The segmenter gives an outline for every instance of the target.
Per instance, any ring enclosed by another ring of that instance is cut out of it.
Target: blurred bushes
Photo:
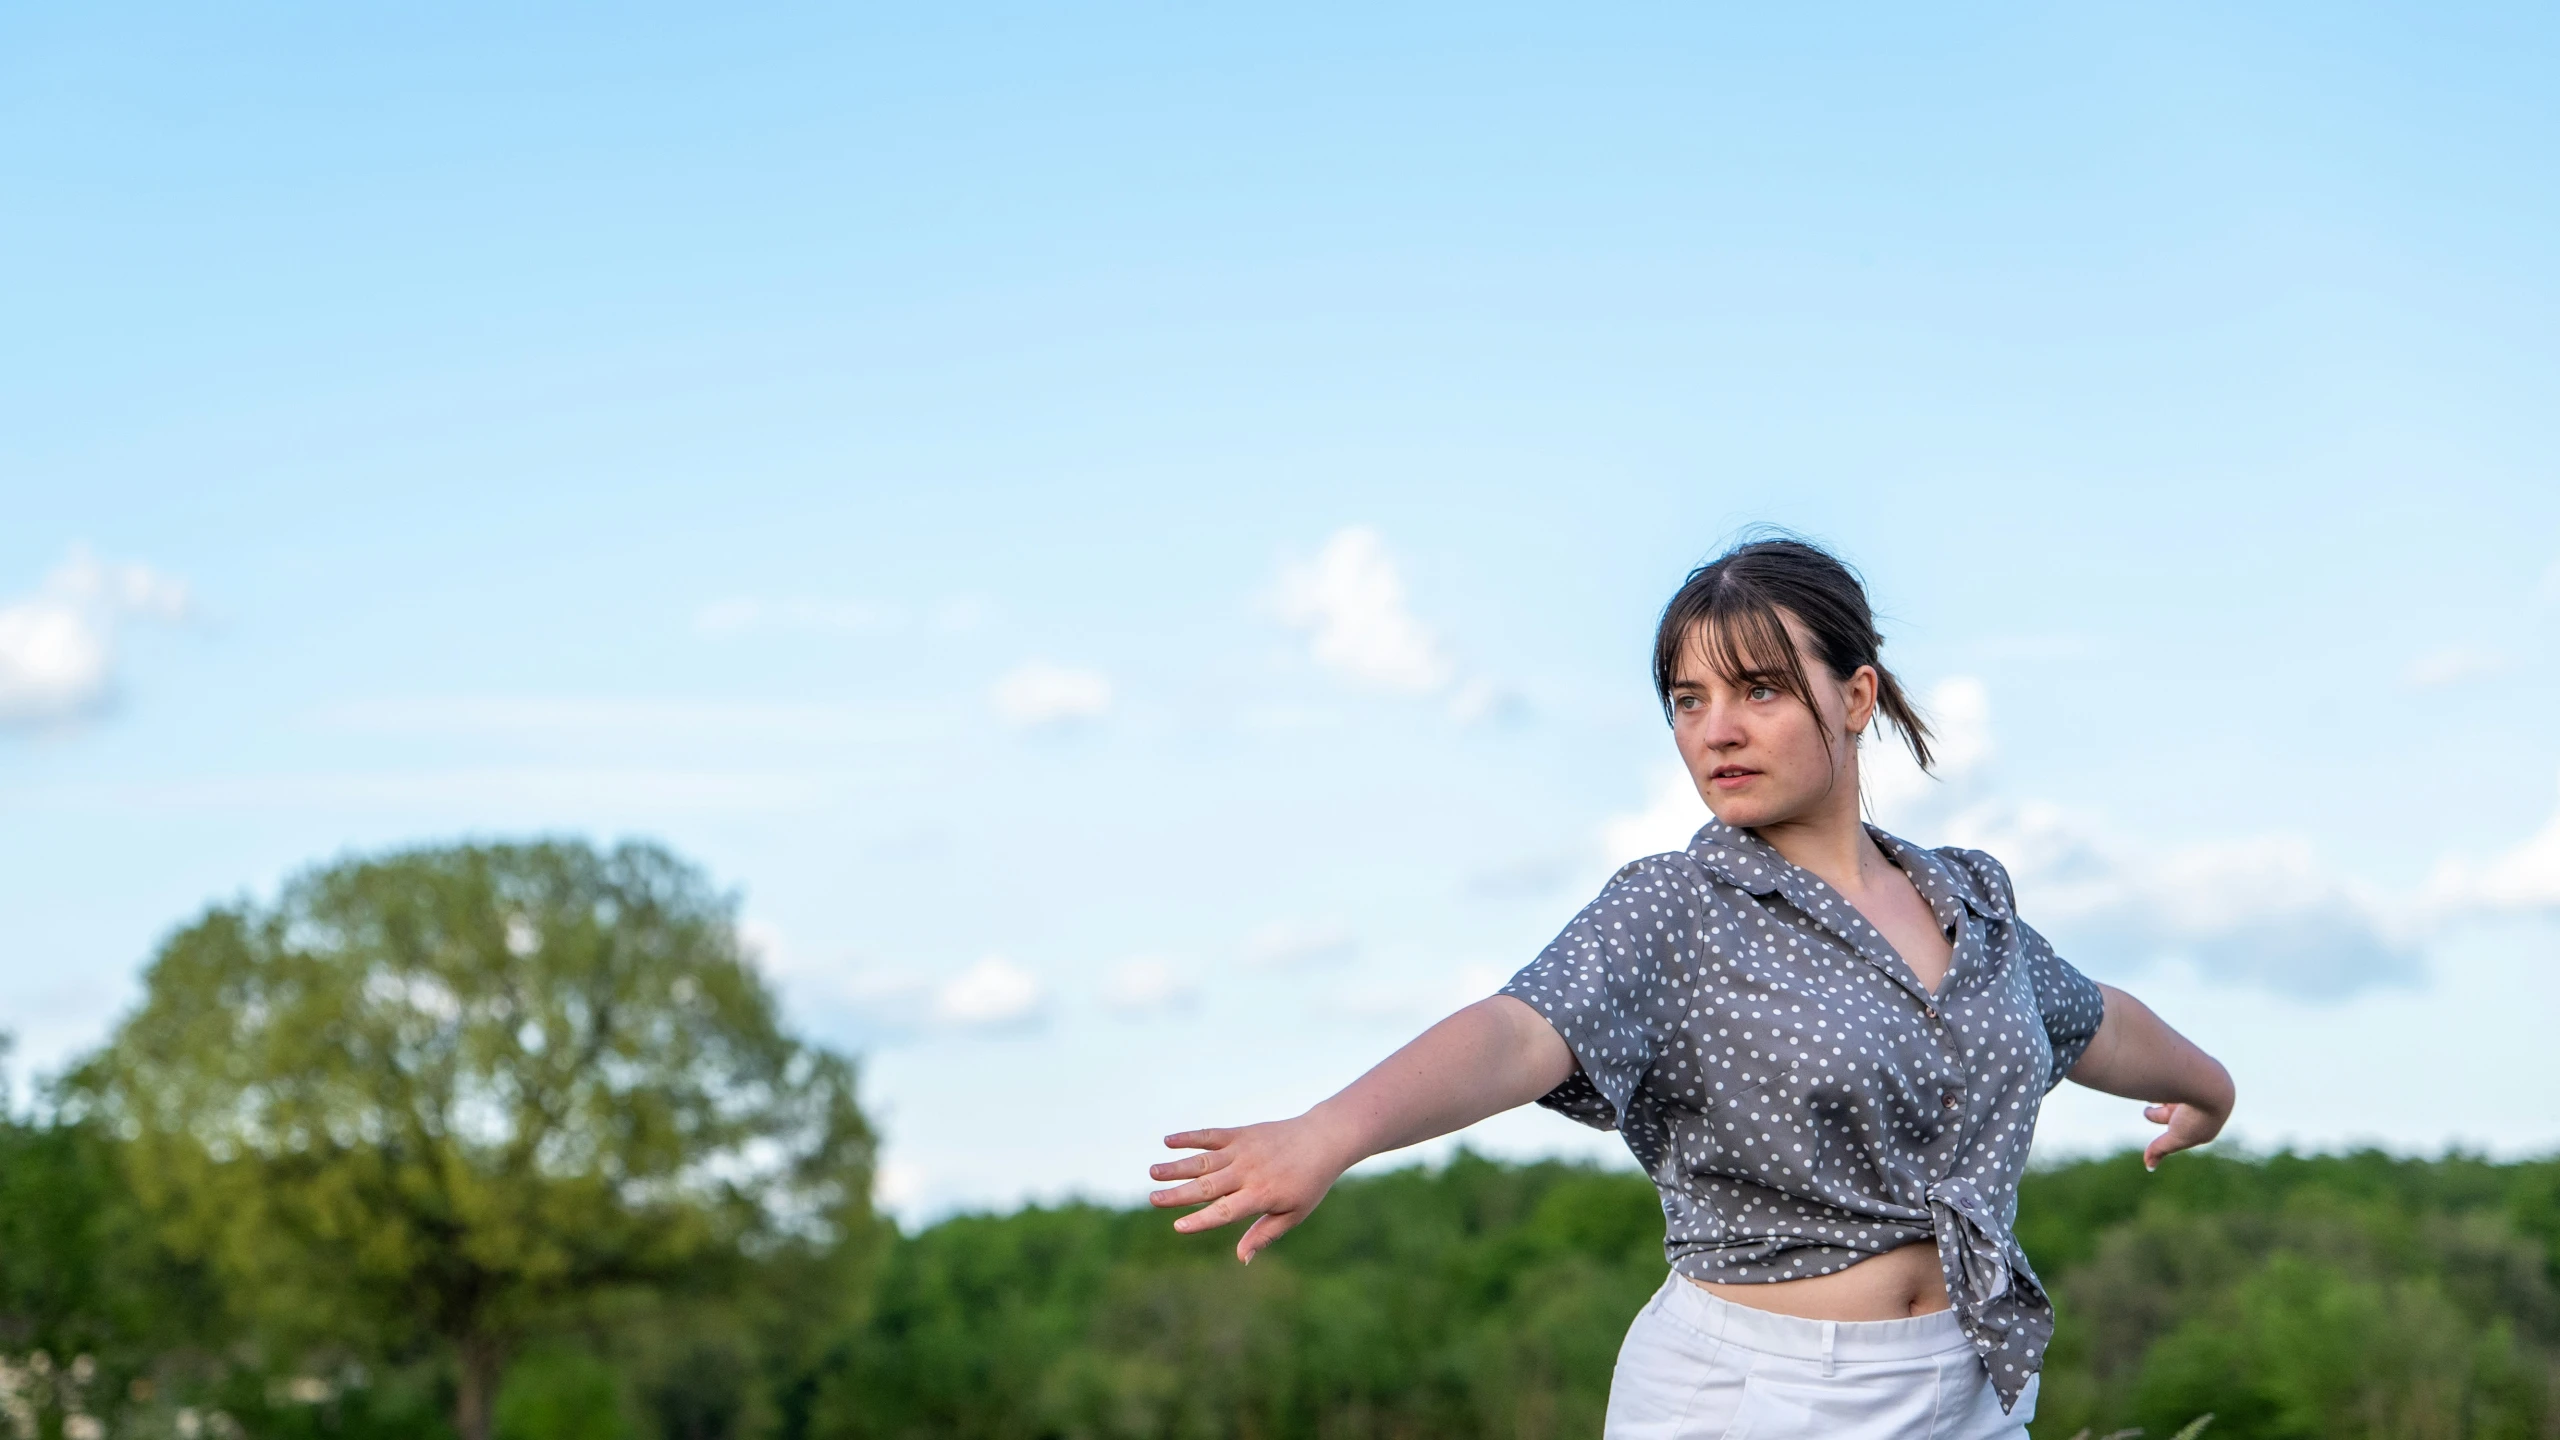
[[[1314,1219],[1246,1269],[1222,1239],[1174,1236],[1164,1213],[1079,1206],[946,1221],[899,1245],[888,1261],[869,1327],[822,1404],[816,1434],[881,1440],[933,1437],[1514,1436],[1596,1435],[1619,1336],[1663,1274],[1659,1206],[1640,1179],[1556,1164],[1511,1167],[1464,1154],[1440,1172],[1406,1171],[1341,1185]]]
[[[1103,1440],[1107,1437],[1502,1437],[1595,1436],[1619,1336],[1662,1274],[1656,1199],[1640,1176],[1561,1164],[1510,1165],[1463,1154],[1447,1166],[1346,1181],[1315,1216],[1248,1269],[1231,1260],[1233,1235],[1176,1237],[1162,1213],[1079,1204],[952,1218],[889,1241],[863,1266],[787,1250],[749,1257],[720,1290],[620,1293],[529,1339],[495,1406],[502,1440]],[[2130,1154],[2036,1172],[2024,1186],[2021,1233],[2063,1311],[2035,1433],[2053,1438],[2139,1426],[2160,1437],[2211,1411],[2213,1437],[2545,1437],[2560,1433],[2560,1161],[2408,1160],[2379,1155],[2238,1157],[2181,1155],[2150,1176]],[[0,1343],[10,1384],[0,1436],[450,1440],[451,1363],[434,1351],[282,1350],[240,1330],[214,1278],[161,1250],[119,1181],[111,1141],[77,1123],[28,1116],[0,1124]]]
[[[2066,1435],[2081,1425],[2141,1425],[2161,1435],[2195,1413],[2214,1412],[2213,1434],[2276,1437],[2543,1437],[2560,1428],[2560,1277],[2552,1244],[2559,1161],[2498,1165],[2470,1156],[2415,1162],[2368,1152],[2341,1157],[2185,1155],[2147,1178],[2130,1155],[2035,1175],[2022,1194],[2022,1235],[2052,1286],[2063,1317],[2043,1393],[2041,1433]]]
[[[1463,1155],[1440,1172],[1409,1171],[1345,1183],[1314,1218],[1245,1270],[1228,1257],[1232,1238],[1176,1238],[1160,1213],[1077,1207],[950,1219],[901,1243],[889,1263],[871,1325],[835,1378],[815,1434],[885,1440],[927,1437],[1529,1437],[1597,1435],[1618,1338],[1661,1276],[1659,1209],[1641,1177],[1554,1164],[1511,1166]],[[2337,1157],[2184,1155],[2150,1175],[2132,1153],[2036,1172],[2023,1187],[2021,1232],[2063,1315],[2034,1430],[2055,1438],[2138,1427],[2164,1437],[2211,1412],[2210,1434],[2231,1437],[2540,1437],[2560,1434],[2559,1162],[2411,1161],[2369,1152]]]
[[[1511,1165],[1475,1157],[1352,1180],[1250,1269],[1232,1261],[1234,1234],[1178,1237],[1161,1211],[1079,1204],[956,1217],[901,1235],[868,1211],[871,1141],[848,1060],[794,1039],[735,939],[734,901],[664,850],[548,842],[413,850],[319,866],[265,905],[218,906],[172,936],[146,975],[146,1004],[31,1112],[0,1099],[0,1440],[455,1440],[456,1426],[503,1440],[1517,1440],[1597,1435],[1622,1332],[1663,1275],[1660,1208],[1642,1176],[1558,1163]],[[2062,1312],[2035,1433],[2170,1436],[2210,1413],[2215,1440],[2560,1440],[2560,1159],[2510,1163],[2350,1156],[2182,1154],[2151,1175],[2132,1153],[2036,1171],[2022,1187],[2019,1234]]]

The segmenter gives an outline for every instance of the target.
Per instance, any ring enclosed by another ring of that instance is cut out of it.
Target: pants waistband
[[[1953,1309],[1896,1319],[1872,1321],[1823,1321],[1772,1313],[1726,1300],[1675,1272],[1668,1276],[1654,1303],[1665,1307],[1671,1316],[1714,1339],[1770,1355],[1822,1361],[1861,1361],[1917,1358],[1972,1349]]]

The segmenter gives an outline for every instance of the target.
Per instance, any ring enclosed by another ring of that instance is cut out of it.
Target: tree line
[[[415,849],[314,868],[270,901],[219,904],[169,937],[147,971],[143,1001],[102,1048],[0,1119],[0,1431],[25,1440],[320,1440],[1012,1440],[1596,1436],[1618,1338],[1664,1274],[1659,1204],[1641,1175],[1564,1163],[1512,1164],[1476,1157],[1344,1181],[1312,1220],[1248,1269],[1219,1237],[1180,1237],[1146,1207],[1038,1206],[896,1230],[868,1208],[873,1147],[849,1059],[792,1036],[737,943],[733,902],[661,848],[552,842]],[[2213,1152],[2180,1155],[2149,1175],[2132,1153],[2032,1171],[2021,1190],[2019,1233],[2062,1312],[2034,1433],[2176,1433],[2206,1414],[2217,1437],[2560,1437],[2560,1161]]]

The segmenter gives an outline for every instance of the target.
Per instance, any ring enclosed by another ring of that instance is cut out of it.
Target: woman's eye
[[[1774,687],[1760,684],[1756,684],[1748,688],[1748,698],[1755,701],[1763,701],[1775,698],[1778,692]]]

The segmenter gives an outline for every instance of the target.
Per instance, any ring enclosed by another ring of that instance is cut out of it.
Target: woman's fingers
[[[2146,1169],[2155,1169],[2160,1160],[2170,1154],[2206,1143],[2213,1139],[2221,1126],[2218,1118],[2191,1105],[2161,1103],[2147,1106],[2144,1111],[2144,1118],[2167,1127],[2146,1146],[2143,1153]]]
[[[1239,1189],[1243,1181],[1233,1172],[1221,1171],[1181,1185],[1150,1193],[1150,1203],[1161,1209],[1197,1204],[1222,1198]]]
[[[1190,1233],[1220,1228],[1252,1212],[1253,1208],[1239,1194],[1229,1193],[1202,1209],[1177,1219],[1172,1226],[1177,1232]]]
[[[1150,1177],[1159,1180],[1178,1180],[1195,1178],[1224,1168],[1233,1161],[1233,1152],[1225,1150],[1212,1150],[1171,1161],[1158,1163],[1150,1167]]]
[[[1249,1264],[1257,1253],[1296,1225],[1303,1216],[1303,1212],[1285,1212],[1273,1211],[1265,1214],[1255,1220],[1238,1242],[1237,1253],[1240,1262]]]
[[[1150,1203],[1161,1208],[1202,1206],[1173,1221],[1175,1231],[1188,1234],[1213,1230],[1244,1220],[1254,1221],[1239,1240],[1236,1255],[1244,1263],[1294,1226],[1324,1193],[1323,1181],[1307,1188],[1303,1147],[1290,1143],[1296,1132],[1281,1124],[1182,1132],[1166,1137],[1167,1146],[1201,1151],[1149,1167],[1154,1178],[1186,1182],[1150,1193]]]

